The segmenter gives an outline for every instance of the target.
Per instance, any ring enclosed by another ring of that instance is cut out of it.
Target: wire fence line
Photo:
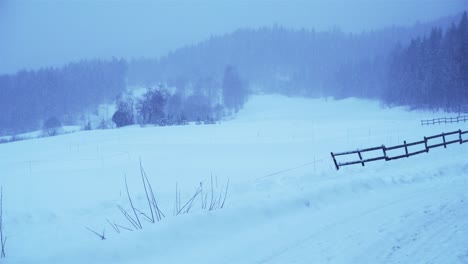
[[[444,124],[453,123],[466,122],[468,121],[468,116],[458,116],[456,117],[448,117],[438,118],[430,120],[421,120],[421,124],[422,126],[427,125]]]
[[[416,155],[429,152],[430,149],[440,147],[446,148],[448,145],[457,143],[462,144],[468,142],[468,139],[463,139],[463,135],[468,134],[468,131],[457,130],[452,132],[439,134],[434,136],[424,137],[424,140],[408,143],[404,140],[404,144],[390,147],[382,146],[375,147],[344,152],[335,153],[331,152],[331,154],[336,170],[343,166],[358,164],[365,166],[365,163],[374,161],[383,160],[387,161],[410,157]],[[337,161],[337,156],[344,156],[355,155],[357,154],[360,159],[344,162]],[[381,150],[381,154],[373,157],[364,159],[362,154],[368,152],[375,152],[379,153]],[[404,154],[402,154],[391,156],[388,152],[392,151],[404,148]],[[419,146],[419,149],[415,151],[410,151],[408,147],[415,147]],[[442,142],[433,144],[433,140],[441,138]],[[457,135],[457,139],[447,139],[448,136],[454,136]]]
[[[301,168],[308,166],[314,166],[314,173],[316,173],[316,168],[317,164],[322,162],[325,160],[324,158],[320,159],[316,159],[314,156],[314,160],[310,162],[304,164],[289,168],[279,171],[266,175],[259,177],[258,177],[254,180],[259,180],[267,178],[281,174],[295,170]]]

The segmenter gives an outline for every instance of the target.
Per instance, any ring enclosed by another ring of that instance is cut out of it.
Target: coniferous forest
[[[48,118],[57,117],[63,121],[73,122],[79,114],[105,102],[112,102],[119,98],[121,106],[132,105],[132,113],[140,111],[142,121],[151,119],[142,101],[129,104],[129,99],[123,103],[122,99],[126,88],[134,86],[152,88],[163,85],[173,90],[164,97],[165,108],[158,116],[179,118],[197,119],[215,115],[219,118],[222,107],[228,112],[238,111],[247,99],[247,93],[279,93],[294,96],[320,97],[331,96],[338,99],[352,97],[378,99],[390,106],[406,106],[417,109],[443,109],[449,111],[460,111],[468,106],[468,25],[467,12],[461,16],[406,28],[395,27],[357,34],[345,33],[337,29],[321,32],[310,30],[295,30],[276,26],[257,29],[242,29],[227,35],[213,37],[198,44],[181,48],[159,58],[144,58],[129,60],[94,60],[71,63],[60,68],[48,68],[36,70],[25,70],[9,75],[0,75],[0,134],[12,134],[37,128]],[[138,121],[120,113],[118,117],[130,124]]]
[[[78,114],[104,102],[111,102],[117,94],[125,89],[126,61],[114,59],[110,61],[93,60],[67,64],[61,68],[47,68],[34,71],[21,71],[13,75],[0,75],[0,128],[1,134],[15,133],[40,128],[42,122],[50,118],[59,118],[63,121],[74,122]]]
[[[468,21],[466,11],[458,24],[453,24],[446,30],[434,27],[429,35],[412,39],[411,43],[404,47],[398,47],[392,54],[388,72],[388,82],[382,98],[385,102],[394,105],[406,105],[416,108],[435,109],[439,108],[450,111],[468,110]]]
[[[311,30],[294,30],[278,27],[239,30],[231,34],[212,38],[197,45],[184,47],[159,59],[143,58],[129,62],[128,83],[135,85],[151,85],[163,80],[171,86],[176,87],[182,91],[189,86],[199,90],[209,87],[220,87],[219,77],[226,64],[235,65],[243,77],[248,80],[250,92],[280,93],[288,95],[317,97],[330,96],[338,99],[352,97],[379,99],[388,106],[399,105],[422,109],[458,111],[468,103],[467,71],[468,55],[467,15],[465,11],[462,16],[449,20],[445,20],[409,28],[391,28],[358,34],[344,33],[336,29],[325,32],[318,32]]]

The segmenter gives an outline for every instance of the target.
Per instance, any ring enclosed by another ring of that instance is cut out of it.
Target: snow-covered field
[[[262,95],[253,97],[234,119],[215,125],[141,128],[137,126],[110,130],[85,131],[54,137],[22,141],[0,145],[0,183],[3,187],[4,227],[7,238],[5,259],[0,259],[0,263],[300,263],[468,263],[468,145],[455,144],[413,157],[389,162],[379,161],[360,166],[351,166],[335,171],[329,152],[384,145],[389,146],[419,140],[426,136],[468,128],[466,123],[420,127],[420,120],[452,115],[443,113],[409,112],[399,109],[382,109],[377,102],[350,99],[339,101]],[[143,230],[117,234],[105,219],[129,227],[131,226],[115,206],[120,205],[129,209],[124,180],[126,176],[134,204],[149,213],[141,181],[139,165],[140,159],[151,182],[159,204],[166,216],[161,222],[151,224],[142,219]],[[213,211],[201,210],[200,199],[195,200],[193,209],[187,214],[173,216],[176,181],[184,204],[203,181],[208,194],[212,174],[220,191],[229,179],[230,183],[225,208]],[[100,232],[105,229],[106,240],[102,240],[84,227]]]

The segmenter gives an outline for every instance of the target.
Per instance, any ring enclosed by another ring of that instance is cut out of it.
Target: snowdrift
[[[382,108],[377,102],[354,99],[343,100],[291,98],[273,95],[260,95],[253,97],[234,119],[215,125],[168,127],[127,127],[120,129],[85,131],[58,136],[10,143],[0,145],[0,183],[3,187],[4,231],[8,238],[5,259],[0,259],[0,263],[348,263],[468,263],[467,235],[468,197],[468,145],[452,145],[446,149],[435,149],[427,154],[389,162],[381,161],[359,166],[348,166],[336,171],[329,151],[353,149],[384,144],[395,145],[419,139],[426,135],[468,128],[466,123],[429,126],[421,126],[420,120],[440,117],[446,114],[415,111],[409,112],[402,108]],[[159,204],[166,217],[157,223],[142,222],[143,230],[115,232],[106,220],[129,226],[117,205],[129,208],[124,179],[126,177],[133,202],[144,211],[147,201],[141,184],[140,159],[148,176]],[[209,187],[212,176],[217,189],[230,180],[225,207],[221,210],[209,211],[201,209],[201,202],[197,200],[188,214],[173,216],[176,182],[182,201],[188,200],[202,183]],[[105,229],[105,241],[88,231],[85,227],[100,232]]]

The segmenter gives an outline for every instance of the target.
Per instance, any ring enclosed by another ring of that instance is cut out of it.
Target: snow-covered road
[[[346,201],[337,203],[316,212],[304,213],[304,221],[296,224],[304,228],[298,229],[293,225],[287,235],[297,239],[285,243],[277,248],[275,252],[258,263],[468,263],[468,191],[468,180],[466,176],[409,184],[363,194],[356,197],[349,196]]]

